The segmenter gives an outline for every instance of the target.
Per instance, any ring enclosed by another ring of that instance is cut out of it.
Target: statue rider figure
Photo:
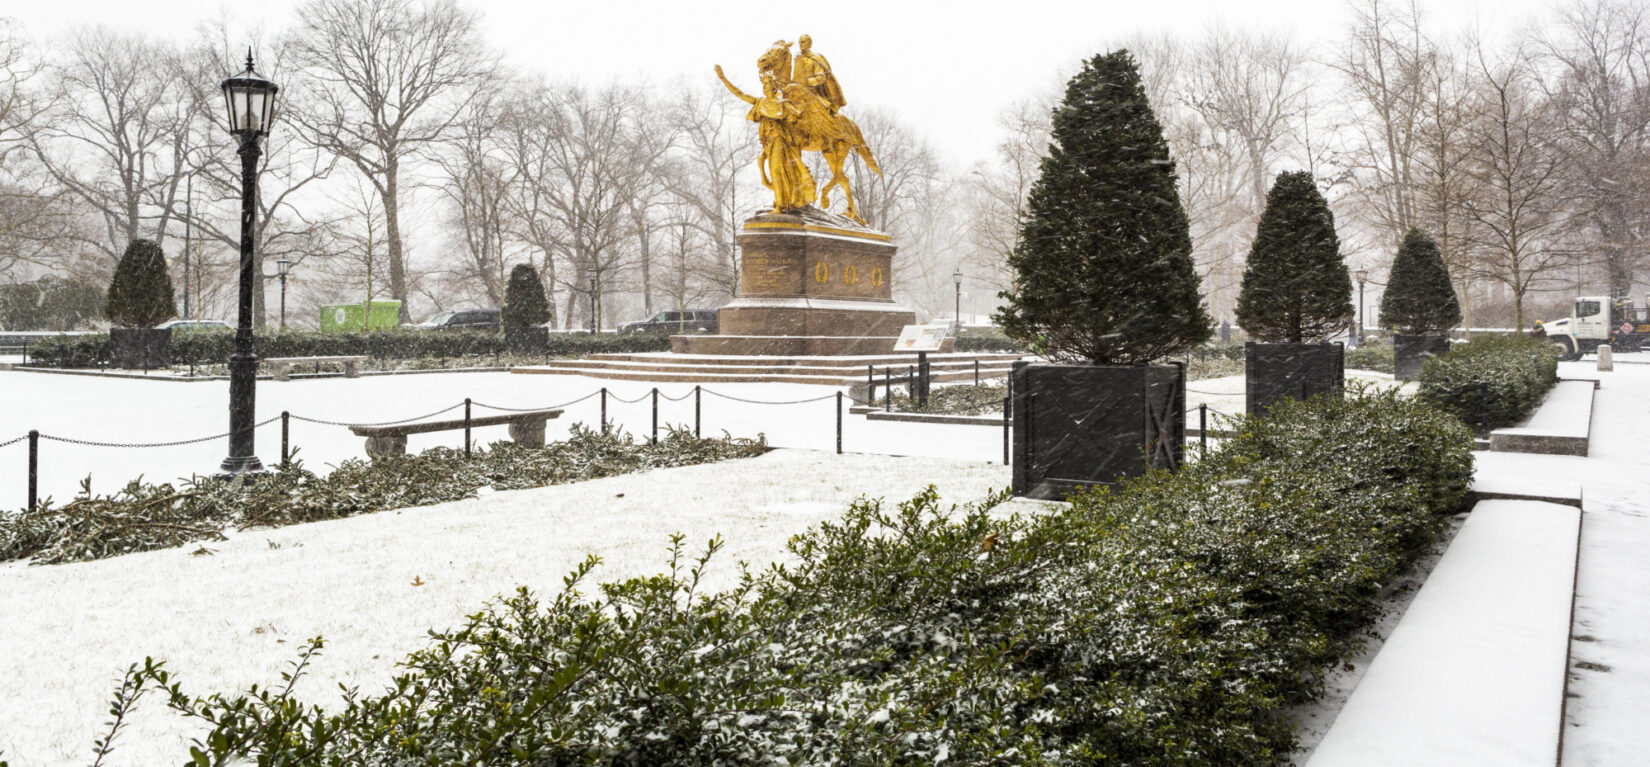
[[[842,90],[825,57],[811,50],[812,41],[811,36],[804,34],[798,40],[799,51],[794,61],[792,69],[792,80],[806,86],[820,96],[828,105],[832,114],[837,113],[846,103]]]

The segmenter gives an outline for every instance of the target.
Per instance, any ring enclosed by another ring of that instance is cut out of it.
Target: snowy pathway
[[[305,639],[323,634],[329,644],[299,692],[316,703],[334,699],[340,682],[373,692],[391,679],[395,663],[426,644],[426,629],[454,627],[488,600],[524,585],[542,593],[560,590],[562,578],[590,553],[604,558],[587,589],[600,582],[664,571],[670,533],[682,532],[691,556],[717,533],[728,543],[705,588],[730,587],[739,560],[759,566],[784,559],[787,538],[841,512],[860,494],[898,502],[935,483],[946,503],[967,502],[1010,483],[1007,467],[986,462],[779,450],[757,458],[616,477],[547,488],[493,493],[477,499],[235,535],[227,542],[142,553],[91,562],[41,567],[0,563],[0,654],[8,663],[0,682],[0,756],[18,767],[83,764],[107,712],[106,702],[125,666],[149,656],[164,658],[186,688],[199,694],[237,691],[275,681]],[[117,764],[175,764],[192,730],[165,713],[141,717],[122,738]],[[145,707],[152,715],[164,707],[152,698]]]

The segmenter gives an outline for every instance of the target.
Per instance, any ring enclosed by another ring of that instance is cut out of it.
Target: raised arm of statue
[[[715,65],[715,72],[730,92],[747,103],[751,104],[755,104],[758,99],[745,93],[727,79],[720,65]]]

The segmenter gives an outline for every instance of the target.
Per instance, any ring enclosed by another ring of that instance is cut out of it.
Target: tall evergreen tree
[[[1407,334],[1430,334],[1447,330],[1462,322],[1462,315],[1448,271],[1436,242],[1428,233],[1413,227],[1407,234],[1394,259],[1380,306],[1381,327]]]
[[[541,325],[550,319],[549,307],[542,282],[536,270],[529,264],[522,263],[513,267],[506,288],[504,306],[501,313],[502,324],[511,327],[525,327]]]
[[[1299,343],[1321,342],[1349,328],[1354,317],[1350,277],[1341,254],[1332,214],[1309,171],[1281,172],[1269,193],[1249,256],[1236,311],[1239,326],[1259,341]]]
[[[117,326],[131,328],[152,327],[177,315],[175,298],[164,254],[157,242],[140,238],[131,242],[119,261],[110,285],[104,307],[105,316]]]
[[[1204,342],[1213,330],[1202,304],[1192,258],[1188,222],[1177,192],[1175,168],[1160,126],[1147,101],[1134,58],[1125,50],[1092,57],[1068,84],[1063,103],[1054,110],[1049,151],[1029,195],[1018,244],[1008,259],[1014,273],[1012,288],[1002,294],[1008,303],[995,317],[1009,336],[1025,340],[1051,359],[1098,363],[1147,363]]]

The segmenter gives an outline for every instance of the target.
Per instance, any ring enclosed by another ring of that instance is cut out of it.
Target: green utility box
[[[356,332],[365,330],[392,329],[399,327],[399,312],[401,301],[373,301],[365,304],[353,304],[325,306],[320,309],[319,326],[321,331],[329,333]]]

